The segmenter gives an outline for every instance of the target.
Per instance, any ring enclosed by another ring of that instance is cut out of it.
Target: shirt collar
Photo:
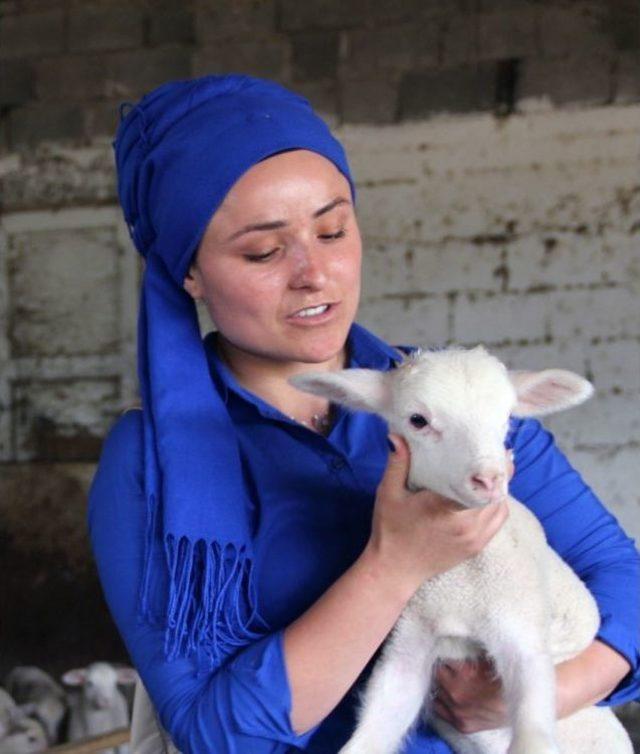
[[[404,354],[399,349],[404,347],[395,347],[390,345],[359,324],[354,322],[348,335],[349,353],[350,357],[348,367],[371,368],[386,371],[403,358]]]
[[[347,340],[349,359],[348,368],[369,368],[387,371],[403,358],[403,351],[398,349],[410,348],[406,346],[393,347],[360,325],[354,322],[351,326]],[[257,396],[242,387],[230,369],[218,355],[215,345],[217,337],[217,331],[212,331],[205,336],[204,340],[205,352],[207,357],[212,378],[215,383],[224,402],[228,404],[229,390],[254,403]]]

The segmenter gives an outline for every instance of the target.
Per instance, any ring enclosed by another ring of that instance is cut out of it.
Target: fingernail
[[[387,440],[389,448],[392,453],[396,452],[396,448],[394,444],[388,436]]]

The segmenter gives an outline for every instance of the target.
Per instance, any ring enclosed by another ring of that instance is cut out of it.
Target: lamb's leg
[[[398,751],[402,741],[416,719],[424,703],[430,684],[434,660],[434,643],[422,625],[404,616],[397,625],[384,648],[381,657],[375,666],[364,692],[358,718],[358,724],[352,737],[338,754],[393,754]]]
[[[488,649],[493,658],[498,673],[501,677],[513,732],[508,754],[560,754],[556,739],[555,672],[551,658],[539,639],[520,627],[510,636],[506,634],[504,625],[494,634],[495,640]]]

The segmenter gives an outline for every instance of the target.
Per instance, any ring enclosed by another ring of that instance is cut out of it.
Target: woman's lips
[[[299,310],[294,314],[287,317],[287,321],[303,326],[310,325],[321,324],[332,319],[338,304],[326,302],[327,308],[319,313],[305,316],[301,316],[299,312],[316,309],[321,304],[314,307],[307,307],[304,309]]]

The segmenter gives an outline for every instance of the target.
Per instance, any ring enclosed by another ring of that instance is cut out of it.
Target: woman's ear
[[[201,281],[201,276],[196,262],[194,262],[190,265],[183,282],[183,287],[191,296],[196,301],[200,300],[203,296]]]

